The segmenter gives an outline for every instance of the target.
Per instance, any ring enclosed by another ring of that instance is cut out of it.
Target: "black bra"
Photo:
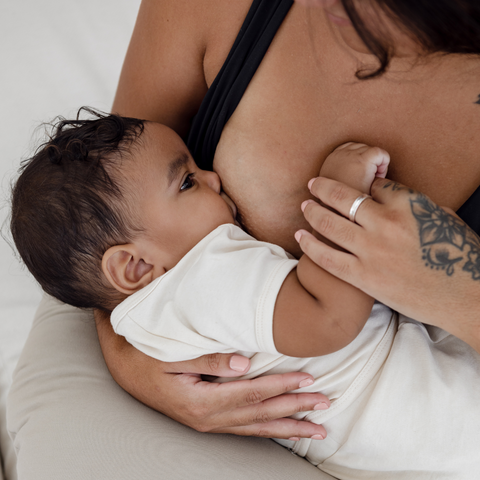
[[[285,17],[293,4],[293,0],[254,0],[231,50],[225,62],[205,96],[198,112],[194,118],[188,135],[187,144],[195,160],[201,169],[212,170],[215,151],[224,127],[239,103],[249,83],[256,71]],[[480,186],[457,212],[460,217],[480,236]]]
[[[204,98],[197,114],[194,118],[187,140],[187,144],[198,166],[203,169],[212,170],[214,154],[224,127],[235,110],[285,17],[293,4],[293,0],[254,0],[226,60]]]

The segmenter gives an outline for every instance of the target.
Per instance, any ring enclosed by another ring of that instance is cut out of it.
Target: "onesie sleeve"
[[[222,225],[206,237],[171,270],[148,286],[128,299],[115,309],[112,315],[112,324],[117,333],[124,336],[133,345],[147,354],[163,361],[178,361],[196,358],[204,354],[237,352],[250,357],[257,352],[278,354],[273,341],[273,315],[277,295],[286,277],[298,262],[290,257],[282,248],[272,244],[257,241],[234,225]]]

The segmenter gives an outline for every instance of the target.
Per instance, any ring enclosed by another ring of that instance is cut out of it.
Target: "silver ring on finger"
[[[363,202],[368,198],[373,198],[369,195],[367,194],[363,194],[356,198],[351,207],[349,213],[349,220],[356,223],[355,219],[358,209]]]

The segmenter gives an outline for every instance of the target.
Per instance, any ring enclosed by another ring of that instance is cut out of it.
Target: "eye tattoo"
[[[480,238],[461,221],[438,206],[422,194],[417,193],[415,199],[410,199],[411,211],[417,221],[422,251],[422,258],[425,262],[425,266],[437,270],[444,270],[448,276],[453,276],[457,264],[459,268],[463,264],[462,270],[470,273],[473,280],[480,280]]]

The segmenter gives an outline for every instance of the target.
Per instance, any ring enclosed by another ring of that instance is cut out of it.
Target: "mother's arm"
[[[360,289],[399,312],[424,323],[440,327],[461,339],[480,352],[480,238],[452,211],[438,206],[423,194],[386,179],[376,179],[372,187],[372,198],[363,202],[359,208],[354,223],[348,220],[350,208],[361,192],[329,179],[318,177],[310,186],[312,194],[341,214],[337,214],[311,201],[304,210],[305,217],[315,230],[344,248],[347,252],[336,251],[324,244],[307,232],[302,231],[300,246],[310,258],[327,271]]]
[[[188,362],[176,363],[164,363],[144,355],[114,333],[108,318],[97,311],[95,315],[100,342],[108,368],[117,382],[132,395],[151,407],[199,431],[221,432],[278,438],[326,436],[323,426],[281,418],[297,412],[311,410],[318,404],[322,408],[329,405],[328,399],[320,394],[281,395],[297,388],[313,377],[304,373],[291,373],[260,378],[255,380],[216,384],[202,381],[200,374],[230,377],[241,376],[249,370],[249,360],[235,355],[212,355]],[[191,119],[198,109],[207,89],[204,70],[210,44],[217,50],[220,43],[225,44],[225,35],[232,35],[231,44],[237,33],[232,26],[218,21],[218,17],[241,20],[245,15],[250,2],[220,2],[216,0],[193,1],[189,0],[143,0],[125,60],[112,110],[122,115],[156,121],[169,126],[182,136],[187,133]]]
[[[203,381],[200,374],[233,377],[245,374],[250,367],[249,360],[238,355],[216,354],[205,356],[191,361],[172,363],[164,363],[145,355],[133,347],[122,337],[115,334],[111,326],[109,316],[97,310],[95,318],[102,351],[108,367],[114,379],[133,396],[147,405],[190,427],[203,432],[231,433],[239,435],[284,438],[300,437],[309,438],[315,435],[327,436],[325,429],[320,425],[283,418],[299,411],[328,408],[331,402],[322,394],[295,394],[281,395],[287,392],[313,383],[311,375],[297,372],[221,384]]]

